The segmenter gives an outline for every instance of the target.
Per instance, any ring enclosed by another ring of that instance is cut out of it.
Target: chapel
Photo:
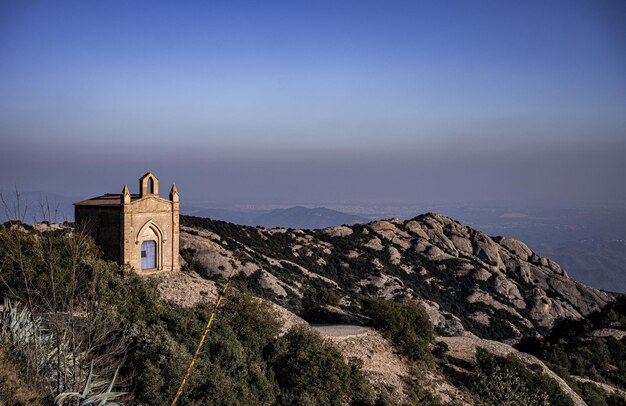
[[[171,188],[168,200],[159,196],[159,180],[149,171],[139,179],[139,194],[131,194],[125,185],[121,194],[106,194],[74,203],[76,229],[84,230],[93,237],[102,250],[105,258],[133,268],[139,273],[150,273],[160,271],[179,271],[179,196],[175,184]]]

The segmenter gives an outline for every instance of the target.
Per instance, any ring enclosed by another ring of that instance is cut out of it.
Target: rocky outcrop
[[[492,238],[481,232],[468,228],[449,218],[436,214],[427,214],[406,222],[402,225],[394,225],[397,229],[410,232],[413,244],[423,259],[440,264],[436,269],[441,273],[459,269],[459,261],[468,261],[461,266],[465,272],[455,274],[464,277],[471,277],[474,281],[466,280],[467,287],[477,287],[465,289],[467,301],[476,305],[480,304],[488,307],[468,313],[474,321],[486,325],[486,321],[496,315],[495,311],[503,310],[513,315],[512,325],[521,332],[531,329],[547,329],[563,318],[579,318],[601,307],[612,299],[608,294],[572,280],[558,264],[535,253],[524,243],[507,237]],[[385,237],[391,240],[395,237],[390,235],[388,226]],[[406,232],[397,236],[406,239]],[[436,280],[438,274],[429,270]]]
[[[384,246],[379,238],[373,237],[375,238],[370,239],[364,246],[365,247],[378,251],[379,251],[383,250]]]
[[[454,315],[448,312],[442,311],[437,303],[426,300],[419,300],[418,302],[426,312],[434,328],[437,333],[446,336],[473,336],[473,334],[465,330],[460,319]]]
[[[155,281],[161,298],[164,301],[178,307],[192,307],[199,303],[214,303],[218,296],[217,286],[215,282],[205,279],[194,273],[165,271],[146,276],[147,278]]]
[[[205,279],[194,273],[182,272],[173,272],[167,271],[144,276],[156,282],[160,297],[163,301],[178,307],[188,308],[193,307],[200,303],[207,303],[214,304],[218,297],[219,293],[215,282]],[[284,308],[274,303],[269,302],[275,315],[281,326],[281,335],[296,326],[308,326],[308,323],[301,318]],[[231,294],[237,294],[236,291],[230,290]],[[262,302],[267,302],[259,298],[258,300]]]
[[[313,329],[330,342],[347,358],[356,357],[364,363],[362,369],[368,379],[379,392],[385,388],[391,391],[391,396],[399,401],[406,400],[403,380],[410,376],[410,366],[408,362],[397,354],[391,343],[384,338],[376,331],[370,328],[354,326],[314,326]]]
[[[231,225],[230,229],[215,227],[194,228],[182,227],[181,247],[194,254],[191,264],[199,264],[212,274],[227,275],[234,265],[260,294],[292,310],[298,310],[298,302],[307,289],[323,287],[333,290],[340,296],[342,309],[352,311],[358,310],[358,296],[363,295],[376,295],[390,299],[406,297],[432,304],[431,320],[442,334],[461,335],[466,331],[482,337],[513,341],[527,335],[542,335],[561,319],[581,317],[600,308],[612,299],[608,294],[572,280],[558,264],[537,254],[522,242],[506,237],[491,237],[442,215],[430,213],[405,221],[397,219],[377,221],[363,225],[333,227],[318,231],[277,229],[271,230]],[[244,252],[245,256],[233,255],[235,251]]]
[[[323,232],[328,235],[332,237],[342,237],[349,236],[353,234],[353,230],[349,227],[345,226],[338,226],[334,227],[331,227],[324,230]]]

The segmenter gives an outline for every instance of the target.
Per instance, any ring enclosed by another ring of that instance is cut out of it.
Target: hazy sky
[[[150,169],[166,183],[176,182],[183,198],[221,202],[394,201],[540,200],[558,202],[626,205],[626,11],[625,1],[333,1],[238,2],[8,1],[0,2],[0,189],[16,185],[23,190],[45,190],[81,196],[120,191],[125,182],[136,190],[136,179]]]

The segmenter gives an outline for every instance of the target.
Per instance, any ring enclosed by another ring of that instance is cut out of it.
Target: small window
[[[154,181],[151,176],[148,180],[147,186],[148,194],[154,194]]]

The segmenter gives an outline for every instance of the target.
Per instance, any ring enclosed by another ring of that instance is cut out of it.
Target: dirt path
[[[319,333],[324,337],[343,338],[362,336],[369,334],[367,333],[373,330],[365,327],[353,325],[311,325],[311,328]]]

